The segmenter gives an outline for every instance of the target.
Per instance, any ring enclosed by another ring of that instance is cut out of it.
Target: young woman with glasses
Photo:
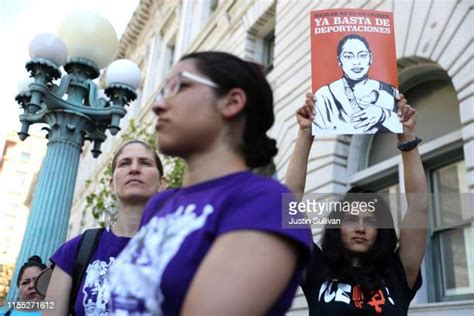
[[[265,135],[274,122],[272,91],[259,66],[223,52],[200,52],[184,56],[171,70],[160,96],[152,108],[157,115],[156,128],[159,147],[164,154],[182,157],[187,164],[182,188],[166,191],[155,196],[147,205],[141,224],[141,229],[118,258],[111,271],[112,312],[116,314],[152,315],[284,315],[290,306],[311,247],[310,229],[282,229],[282,195],[290,192],[287,188],[272,179],[263,178],[251,173],[248,169],[268,164],[277,151],[274,140]]]

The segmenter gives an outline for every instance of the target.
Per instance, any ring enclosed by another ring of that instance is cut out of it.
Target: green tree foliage
[[[98,179],[98,184],[95,190],[86,196],[86,210],[91,212],[94,218],[99,221],[103,227],[102,217],[106,206],[109,205],[115,208],[116,204],[115,197],[111,191],[109,183],[112,176],[112,156],[106,164],[107,166]],[[139,139],[149,144],[153,149],[157,150],[156,137],[154,133],[148,132],[150,124],[144,125],[137,124],[134,119],[130,119],[127,129],[122,133],[121,138],[122,143],[130,140]],[[182,186],[182,179],[184,172],[184,161],[180,158],[164,156],[162,160],[164,165],[165,177],[169,188],[174,188]],[[90,186],[96,180],[92,179],[86,180],[86,186]]]
[[[185,169],[185,165],[184,161],[180,158],[175,157],[165,156],[163,161],[165,170],[165,178],[167,182],[167,188],[178,188],[182,186],[182,181]]]
[[[10,285],[15,287],[15,283],[11,284],[11,280],[13,272],[14,264],[0,264],[0,306],[3,306],[5,302],[4,301],[6,297],[9,290]]]

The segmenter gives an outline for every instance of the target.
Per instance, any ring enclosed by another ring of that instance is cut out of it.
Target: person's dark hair
[[[274,123],[273,100],[273,96],[271,87],[266,79],[261,66],[255,63],[243,60],[229,53],[208,51],[209,52],[198,52],[189,54],[181,58],[181,60],[192,59],[200,72],[208,77],[219,86],[215,89],[217,96],[222,96],[229,92],[232,88],[240,88],[245,92],[247,99],[245,108],[242,112],[246,120],[243,140],[243,144],[238,148],[244,155],[247,166],[254,168],[267,165],[277,153],[276,141],[268,137],[266,133]]]
[[[20,282],[21,280],[25,270],[28,268],[33,267],[37,267],[41,270],[43,270],[47,268],[47,267],[42,261],[40,257],[36,255],[35,255],[33,256],[32,256],[21,266],[17,280],[17,285],[19,288]]]
[[[161,178],[164,174],[163,165],[161,161],[161,160],[156,152],[150,145],[143,141],[139,140],[131,140],[122,144],[118,149],[115,154],[113,158],[112,165],[112,173],[114,172],[116,167],[117,159],[119,156],[123,151],[126,146],[133,144],[139,144],[143,146],[149,151],[153,153],[154,159]]]
[[[365,38],[359,35],[355,34],[349,34],[351,35],[347,35],[339,41],[337,49],[337,56],[338,60],[340,59],[340,55],[342,51],[342,49],[345,43],[350,40],[357,39],[355,40],[360,40],[366,47],[370,54],[372,53],[368,42]]]
[[[372,191],[357,187],[354,187],[347,192],[341,200],[341,202],[366,201],[376,201],[374,214],[376,218],[377,228],[377,235],[373,246],[365,253],[360,256],[359,260],[361,271],[357,278],[357,283],[360,283],[362,290],[367,294],[378,289],[383,283],[388,281],[388,274],[390,263],[393,257],[397,244],[397,237],[392,216],[388,205],[380,195]],[[324,229],[321,241],[321,248],[328,263],[329,271],[325,271],[328,279],[336,279],[350,283],[356,282],[352,270],[352,255],[349,250],[345,249],[341,237],[340,224],[327,224]],[[344,212],[338,211],[333,211],[328,218],[333,219],[339,219],[341,224],[344,216]]]

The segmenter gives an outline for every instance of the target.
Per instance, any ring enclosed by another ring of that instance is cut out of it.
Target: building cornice
[[[152,15],[152,7],[155,5],[160,5],[164,0],[140,0],[140,2],[119,42],[118,53],[117,51],[116,59],[124,58],[127,57],[127,49],[132,46],[136,44],[146,25]]]

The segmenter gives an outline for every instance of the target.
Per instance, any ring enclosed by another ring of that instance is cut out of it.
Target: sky
[[[67,15],[79,11],[92,11],[108,19],[115,29],[119,40],[140,1],[138,0],[14,0],[0,0],[0,40],[2,48],[0,52],[0,70],[2,74],[0,78],[0,154],[2,150],[5,137],[8,131],[14,130],[19,131],[20,127],[19,116],[22,112],[14,99],[17,93],[18,82],[27,75],[25,64],[29,60],[28,47],[31,40],[38,34],[46,32],[56,34],[58,26]]]

